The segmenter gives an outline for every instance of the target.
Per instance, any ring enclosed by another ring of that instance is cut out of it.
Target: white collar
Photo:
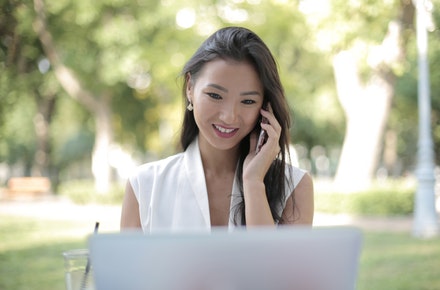
[[[187,178],[189,181],[192,190],[195,196],[199,206],[203,214],[206,225],[210,226],[211,228],[208,196],[205,175],[199,147],[198,135],[191,143],[185,151],[184,154],[184,164]],[[234,215],[233,209],[241,200],[237,177],[235,176],[232,189],[232,193],[230,207],[230,214],[228,227],[233,229],[234,225],[233,221]]]

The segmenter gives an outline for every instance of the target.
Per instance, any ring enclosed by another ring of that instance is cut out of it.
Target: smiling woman
[[[142,165],[128,180],[122,209],[121,228],[142,228],[145,233],[155,230],[186,230],[190,229],[209,230],[213,227],[256,226],[274,226],[278,224],[312,224],[314,208],[313,199],[313,186],[311,178],[303,169],[288,165],[290,115],[275,61],[267,46],[255,33],[243,27],[227,27],[217,31],[204,42],[186,64],[182,70],[183,82],[182,91],[187,107],[184,114],[181,136],[181,144],[183,152],[165,159]],[[258,135],[265,135],[264,142],[256,151]]]
[[[217,59],[206,64],[197,79],[191,79],[191,75],[188,73],[187,92],[188,102],[192,104],[194,108],[194,116],[196,124],[200,131],[199,140],[200,151],[209,152],[216,149],[227,150],[238,146],[241,140],[249,134],[256,127],[263,101],[263,89],[256,71],[250,63],[233,61],[229,60]]]

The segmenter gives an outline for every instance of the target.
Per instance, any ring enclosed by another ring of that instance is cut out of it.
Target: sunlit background
[[[276,57],[294,119],[291,141],[296,150],[300,166],[308,170],[317,178],[336,179],[336,184],[352,191],[366,188],[376,179],[407,177],[413,175],[416,164],[417,138],[417,53],[415,44],[414,7],[410,1],[384,1],[380,4],[367,1],[218,1],[214,3],[201,1],[100,1],[92,3],[85,1],[36,1],[32,2],[3,1],[1,40],[1,78],[0,183],[5,185],[11,176],[49,176],[55,190],[66,181],[82,179],[95,179],[98,191],[106,192],[113,181],[124,182],[131,169],[141,163],[175,153],[183,107],[180,86],[180,69],[204,38],[220,27],[228,25],[241,25],[253,29],[267,42]],[[439,74],[435,69],[440,57],[438,29],[431,31],[429,59],[431,64],[432,127],[436,153],[440,145],[439,112]],[[434,9],[432,15],[434,21],[438,15]]]
[[[0,0],[0,204],[12,200],[9,181],[15,177],[31,176],[49,178],[51,196],[71,199],[75,203],[105,202],[119,207],[126,178],[137,165],[179,152],[178,139],[184,103],[181,94],[181,68],[206,37],[219,28],[232,25],[245,26],[255,31],[269,46],[277,60],[282,80],[294,120],[291,132],[291,153],[295,164],[309,171],[315,180],[317,212],[412,217],[417,183],[417,153],[419,149],[418,58],[414,1],[408,0],[266,0],[181,1],[169,0],[88,0],[24,1]],[[440,69],[439,0],[424,1],[428,35],[428,59],[430,70],[430,123],[434,166],[440,164]],[[440,186],[437,181],[436,192],[438,212]],[[435,176],[438,182],[440,173],[437,168]]]

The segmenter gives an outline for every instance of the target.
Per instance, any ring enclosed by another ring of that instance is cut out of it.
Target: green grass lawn
[[[52,290],[60,290],[65,289],[64,280],[64,263],[62,252],[66,250],[87,247],[86,240],[88,232],[94,229],[88,225],[79,223],[50,221],[0,215],[0,289],[5,290]],[[87,225],[91,229],[84,229]]]
[[[383,289],[394,290],[415,289],[419,290],[440,289],[440,238],[426,240],[422,240],[414,238],[408,233],[365,232],[363,250],[361,257],[358,284],[358,289],[363,290],[372,289],[376,290]]]
[[[59,290],[64,289],[64,268],[62,252],[70,249],[87,247],[86,237],[93,229],[93,225],[77,222],[67,222],[39,220],[0,215],[0,289],[9,290]],[[358,282],[358,290],[391,290],[415,289],[419,290],[428,289],[440,289],[440,239],[421,240],[411,237],[409,233],[365,232]]]

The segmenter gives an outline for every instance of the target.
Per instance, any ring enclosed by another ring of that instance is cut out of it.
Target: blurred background
[[[125,182],[128,173],[136,165],[175,153],[183,108],[180,71],[184,63],[206,37],[219,28],[228,25],[246,26],[260,35],[267,43],[276,57],[294,119],[291,135],[300,166],[308,170],[318,179],[328,179],[351,190],[363,189],[377,179],[394,179],[413,175],[416,163],[418,117],[417,90],[417,55],[414,6],[410,0],[366,1],[272,0],[198,1],[144,0],[68,1],[2,1],[0,20],[0,98],[0,184],[5,185],[12,176],[49,176],[55,195],[63,184],[75,180],[94,180],[98,192],[107,192],[113,182]],[[439,31],[435,24],[440,17],[440,12],[434,9],[428,13],[433,25],[429,40],[429,60],[431,68],[432,132],[438,164],[440,156],[440,71],[436,69],[440,62],[440,46]]]
[[[181,94],[180,69],[206,37],[221,27],[235,25],[251,28],[266,42],[277,60],[283,84],[294,118],[291,134],[293,162],[310,171],[315,180],[317,213],[344,214],[373,217],[412,217],[417,183],[416,176],[419,129],[417,48],[415,6],[412,0],[212,0],[208,1],[142,0],[61,0],[53,1],[33,0],[0,0],[0,196],[4,214],[14,196],[10,179],[28,176],[49,179],[50,196],[69,199],[76,204],[109,204],[119,208],[128,174],[137,165],[173,154],[179,150],[177,145],[184,103]],[[428,32],[430,77],[430,121],[434,165],[440,163],[440,69],[440,0],[423,1]],[[7,215],[0,231],[11,236],[2,249],[9,249],[16,239],[28,239],[21,229],[47,229],[42,225],[28,219],[21,223]],[[388,237],[390,248],[396,243],[396,237],[368,236],[367,245],[377,245]],[[24,282],[15,288],[12,281],[5,289],[27,289]],[[76,244],[63,244],[58,247],[82,245],[76,236]],[[430,257],[440,257],[438,246],[434,255],[431,251]],[[367,268],[372,270],[374,263],[368,260]],[[91,232],[94,221],[86,221]],[[0,252],[0,258],[14,259]],[[362,279],[368,281],[371,277],[363,273]],[[52,228],[66,227],[57,222]],[[391,286],[386,289],[409,289]]]
[[[318,179],[331,180],[338,190],[353,191],[364,189],[377,179],[396,179],[413,176],[416,163],[418,117],[417,92],[417,57],[414,4],[409,0],[365,1],[272,0],[232,1],[131,1],[119,0],[97,1],[3,1],[0,22],[0,184],[5,185],[12,176],[45,176],[50,178],[53,192],[57,194],[64,183],[76,180],[94,180],[96,192],[107,193],[114,182],[124,182],[131,169],[139,164],[175,153],[183,108],[180,71],[185,62],[205,38],[220,27],[231,25],[245,26],[257,32],[266,42],[276,57],[294,119],[291,138],[300,166],[308,170]],[[432,123],[437,165],[440,157],[440,70],[440,33],[435,24],[440,18],[440,13],[434,9],[429,14],[432,24],[429,40],[429,60],[431,69]]]

